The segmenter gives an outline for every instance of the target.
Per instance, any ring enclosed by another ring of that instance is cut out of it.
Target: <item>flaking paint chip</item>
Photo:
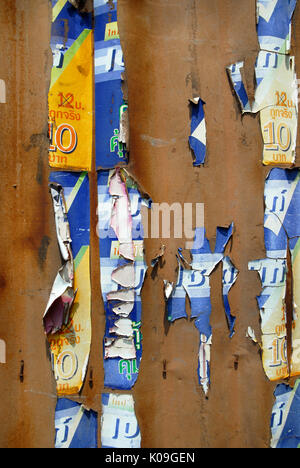
[[[4,340],[0,339],[0,364],[6,364],[6,344]]]
[[[0,103],[6,103],[6,85],[4,80],[2,79],[0,79]]]

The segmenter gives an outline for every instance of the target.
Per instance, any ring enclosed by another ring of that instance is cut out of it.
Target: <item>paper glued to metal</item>
[[[90,272],[90,213],[89,190],[89,179],[87,173],[53,172],[50,177],[50,184],[56,184],[63,189],[66,206],[66,213],[72,241],[70,244],[74,266],[74,289],[76,296],[67,317],[60,330],[48,335],[53,368],[56,381],[58,395],[66,395],[77,394],[82,387],[85,377],[89,357],[91,341],[91,295]]]
[[[249,262],[249,269],[258,271],[261,279],[263,289],[261,295],[257,298],[262,322],[262,338],[263,364],[266,374],[272,382],[286,377],[300,375],[300,328],[299,311],[300,291],[299,287],[300,273],[300,217],[299,213],[300,193],[300,169],[287,169],[273,168],[267,178],[265,185],[265,202],[264,233],[267,258]],[[293,318],[291,335],[292,343],[292,352],[290,366],[288,366],[287,345],[286,289],[287,285],[287,262],[288,248],[291,256],[293,289],[292,295],[293,311]]]
[[[228,294],[231,288],[237,279],[238,271],[234,266],[228,257],[224,257],[224,252],[227,245],[233,234],[233,223],[228,227],[218,227],[217,232],[215,248],[213,252],[206,236],[204,228],[197,228],[195,234],[195,239],[193,249],[191,249],[192,261],[190,265],[184,258],[180,248],[178,252],[178,280],[175,286],[170,288],[170,283],[165,282],[165,287],[169,291],[165,293],[167,305],[168,319],[171,322],[183,318],[187,318],[186,305],[186,295],[189,299],[191,308],[191,316],[198,331],[200,336],[200,341],[198,365],[198,375],[199,383],[207,395],[211,383],[210,376],[210,359],[212,340],[212,328],[210,322],[210,318],[212,310],[211,301],[210,280],[210,276],[217,265],[221,262],[223,263],[223,296],[225,311],[231,338],[234,332],[235,317],[232,316],[228,298]]]
[[[136,417],[134,409],[134,401],[132,395],[121,395],[105,393],[102,396],[101,436],[102,448],[141,448],[141,438],[140,429]]]
[[[105,373],[104,386],[114,389],[128,390],[132,388],[137,380],[142,354],[142,335],[141,331],[142,317],[141,291],[147,270],[147,266],[144,259],[143,234],[141,207],[144,200],[136,184],[124,169],[119,169],[108,171],[99,171],[98,176],[98,229],[100,252],[101,285],[106,315],[106,327],[104,341],[104,369]]]
[[[122,86],[122,75],[125,70],[122,48],[120,42],[117,19],[117,1],[94,0],[95,26],[95,56],[94,60],[95,74],[95,139],[96,165],[97,169],[109,169],[121,164],[126,165],[128,161],[128,152],[122,136],[121,125],[124,115],[129,107],[123,97]]]
[[[50,141],[49,156],[50,167],[78,171],[90,171],[92,163],[93,135],[93,42],[92,13],[82,13],[66,0],[52,0],[52,16],[51,45],[53,60],[50,88],[48,96],[49,116],[49,135]]]

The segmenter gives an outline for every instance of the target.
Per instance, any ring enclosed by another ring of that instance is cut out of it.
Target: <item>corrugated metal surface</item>
[[[237,315],[236,334],[230,341],[223,308],[220,267],[213,275],[211,283],[213,312],[212,386],[207,400],[197,382],[198,332],[190,321],[178,321],[165,333],[164,314],[163,279],[175,280],[175,253],[184,243],[179,239],[162,240],[167,246],[164,266],[153,279],[149,270],[143,291],[143,358],[139,379],[133,391],[144,447],[269,447],[269,428],[274,386],[264,375],[258,350],[245,336],[248,325],[253,326],[259,336],[259,315],[255,298],[261,289],[258,277],[247,269],[247,261],[264,257],[263,226],[263,188],[268,170],[261,165],[262,141],[258,117],[247,116],[242,119],[225,71],[226,66],[240,59],[246,59],[246,77],[249,88],[253,90],[253,65],[258,51],[254,0],[171,0],[119,0],[119,24],[128,77],[131,134],[129,170],[155,202],[204,203],[207,234],[213,240],[216,227],[234,222],[236,229],[233,239],[231,256],[240,274],[230,296],[233,312]],[[42,324],[42,316],[57,269],[60,264],[50,197],[48,193],[47,132],[47,96],[51,68],[50,35],[51,7],[47,0],[8,1],[0,9],[1,79],[5,80],[7,88],[7,104],[0,104],[1,180],[0,337],[7,343],[7,363],[0,366],[1,414],[0,447],[54,447],[54,414],[56,395]],[[99,288],[99,267],[96,231],[92,230],[93,343],[86,383],[78,400],[100,412],[100,395],[103,390],[102,343],[104,315]],[[193,168],[188,142],[190,119],[188,101],[195,92],[206,102],[208,157],[204,168]],[[294,18],[293,41],[296,63],[300,63],[299,4]],[[159,248],[161,241],[147,239],[145,243],[148,265]],[[96,178],[91,174],[92,216],[96,224]]]

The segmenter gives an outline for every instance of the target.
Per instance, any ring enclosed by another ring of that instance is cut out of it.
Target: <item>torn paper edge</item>
[[[52,199],[54,212],[57,238],[62,258],[65,262],[59,271],[56,277],[51,291],[49,300],[43,317],[43,321],[46,334],[54,334],[60,330],[63,326],[67,324],[72,306],[76,296],[76,291],[74,291],[74,265],[71,244],[70,229],[67,216],[67,211],[63,187],[58,184],[52,183],[49,185]]]
[[[145,205],[149,208],[151,204],[151,199],[143,193],[138,184],[124,168],[116,168],[108,173],[108,181],[105,186],[101,186],[103,191],[108,192],[105,196],[105,203],[109,206],[110,200],[112,209],[105,214],[106,220],[113,231],[118,243],[119,266],[112,270],[110,284],[115,283],[117,288],[109,292],[105,291],[103,297],[107,304],[107,320],[112,321],[107,330],[104,341],[104,358],[106,362],[110,359],[119,359],[118,370],[120,376],[124,374],[125,367],[130,365],[131,369],[127,369],[127,383],[124,387],[110,376],[108,387],[126,390],[132,388],[135,384],[136,378],[129,384],[129,374],[137,374],[140,359],[142,334],[140,330],[141,322],[136,322],[129,316],[137,306],[137,313],[140,314],[140,296],[145,278],[147,267],[144,261],[142,269],[144,273],[142,278],[140,274],[140,261],[135,258],[139,251],[144,258],[143,247],[138,247],[134,242],[142,242],[133,240],[133,233],[136,239],[137,232],[135,224],[133,232],[132,208],[135,218],[134,223],[138,222],[135,214],[137,195],[140,203]],[[114,362],[107,370],[107,376],[114,371]],[[110,315],[111,310],[116,316]],[[131,200],[131,193],[135,197]],[[141,217],[140,210],[137,217]],[[138,238],[142,233],[138,231]],[[122,244],[127,247],[122,249]],[[138,224],[143,222],[141,218]]]
[[[248,266],[249,270],[254,270],[258,271],[261,280],[262,290],[261,294],[257,299],[262,321],[266,315],[273,313],[269,305],[267,310],[265,300],[262,304],[260,300],[267,293],[270,295],[268,300],[272,308],[278,301],[278,288],[285,287],[281,294],[282,308],[282,320],[285,316],[284,324],[278,324],[278,332],[274,331],[273,335],[277,335],[282,339],[286,333],[286,306],[285,301],[287,262],[287,256],[288,240],[291,241],[288,231],[290,231],[288,224],[291,217],[289,211],[294,199],[300,179],[300,169],[295,169],[273,168],[266,177],[264,195],[265,205],[264,224],[265,238],[265,246],[267,258],[260,260],[249,262]],[[268,275],[267,265],[277,264],[281,263],[285,265],[285,272],[284,283],[278,283],[278,279],[274,272]],[[281,380],[281,378],[293,376],[293,355],[295,348],[294,338],[292,333],[292,349],[291,366],[286,375],[279,374],[275,380]],[[263,342],[261,346],[263,353],[267,351],[263,330],[262,331]],[[279,250],[282,242],[281,234],[282,229],[285,247],[284,250]],[[269,236],[275,236],[274,240],[270,243]],[[263,361],[264,368],[267,376],[269,372],[266,368]],[[292,178],[288,175],[296,173],[295,177]],[[293,239],[299,239],[300,237],[295,235]],[[262,273],[263,264],[266,272]],[[267,330],[267,337],[269,334],[269,330]]]
[[[235,267],[232,262],[228,256],[227,256],[222,259],[222,267],[223,271],[222,273],[223,295],[223,300],[228,326],[230,333],[229,337],[232,338],[235,332],[234,327],[235,327],[236,317],[231,314],[231,309],[228,296],[231,289],[234,285],[237,279],[239,272]],[[227,281],[227,274],[229,271],[229,278]]]
[[[97,126],[96,133],[100,135],[101,131],[101,123],[105,118],[103,115],[103,95],[107,94],[106,83],[112,83],[113,88],[112,95],[115,107],[111,116],[109,116],[109,108],[107,108],[107,121],[113,121],[112,133],[108,135],[103,135],[102,139],[96,142],[96,166],[98,171],[100,169],[107,170],[115,168],[121,165],[128,166],[130,139],[127,80],[123,53],[119,35],[117,34],[107,37],[107,27],[111,22],[115,27],[118,23],[117,1],[109,0],[105,2],[99,7],[99,0],[94,0],[95,24],[96,24],[95,35],[99,36],[96,44],[94,65],[95,75],[95,99],[96,107],[95,109]],[[101,145],[101,141],[107,142],[106,147]],[[106,29],[102,27],[104,22],[106,25]],[[114,20],[110,19],[114,14]],[[101,88],[104,83],[104,89]],[[100,118],[97,118],[98,112]],[[118,110],[116,103],[118,102]]]
[[[101,444],[102,448],[109,448],[128,449],[141,448],[141,434],[134,407],[135,405],[133,395],[123,394],[123,395],[108,393],[102,393],[102,400],[101,431]]]
[[[55,413],[55,448],[97,448],[98,416],[97,412],[89,409],[84,405],[65,398],[59,398],[57,402]]]
[[[200,97],[196,97],[189,100],[190,104],[192,108],[191,129],[191,134],[189,138],[189,144],[194,154],[195,158],[193,165],[196,167],[204,164],[206,157],[206,145],[207,141],[206,132],[206,124],[204,108],[205,103]]]
[[[247,113],[260,113],[262,137],[264,141],[263,160],[264,165],[291,165],[295,164],[296,154],[298,119],[298,86],[294,63],[294,57],[290,57],[290,47],[291,23],[296,4],[296,0],[292,3],[286,6],[286,21],[289,22],[289,38],[282,37],[283,47],[274,46],[277,39],[275,36],[268,37],[267,43],[273,38],[274,43],[272,49],[261,47],[261,38],[266,36],[258,36],[260,47],[255,68],[256,80],[257,82],[254,101],[251,105],[248,96],[241,73],[245,62],[241,61],[227,67],[227,72],[232,86],[240,105],[242,114]],[[288,101],[286,92],[277,90],[278,95],[277,102],[269,102],[262,105],[263,101],[270,90],[270,73],[274,73],[274,69],[269,64],[272,56],[275,57],[275,66],[279,71],[278,60],[290,60],[294,77],[291,81],[290,92]],[[276,8],[278,2],[271,1],[267,5],[259,0],[257,0],[256,7],[257,25],[261,18],[269,23],[271,16],[279,14]],[[273,115],[279,112],[283,113],[276,132],[274,127],[275,123],[271,121],[267,122],[263,127],[262,119],[267,117],[262,113],[269,108],[274,109]],[[288,112],[285,103],[281,101],[284,95],[288,103],[291,97],[293,104],[293,111]],[[296,113],[290,126],[287,126],[284,118],[284,111],[287,115]],[[285,143],[281,141],[283,128],[287,131],[291,141],[288,147],[289,140]],[[258,64],[263,54],[267,65],[262,68]],[[273,140],[268,143],[266,140],[266,133]],[[278,22],[284,25],[284,19],[278,17]],[[262,70],[264,75],[262,78],[259,75]],[[288,157],[286,151],[289,151]],[[284,10],[281,8],[280,13]],[[287,8],[291,8],[290,12]],[[276,28],[276,22],[274,28]]]
[[[189,264],[182,254],[182,249],[178,249],[178,254],[177,258],[179,265],[178,279],[176,285],[164,279],[164,293],[167,306],[170,300],[174,299],[179,286],[183,291],[184,297],[188,296],[191,303],[191,317],[195,319],[195,325],[199,332],[200,336],[200,342],[198,360],[198,373],[199,383],[207,396],[210,385],[210,362],[212,338],[212,333],[210,324],[211,306],[211,301],[209,281],[209,277],[219,263],[223,261],[225,249],[233,234],[234,223],[226,227],[217,227],[217,238],[214,251],[213,253],[206,238],[206,247],[201,245],[199,254],[197,251],[197,245],[198,237],[196,228],[194,246],[191,250],[193,260]],[[193,306],[191,293],[184,277],[187,275],[189,277],[196,274],[201,275],[203,279],[202,282],[209,293],[209,296],[205,296],[208,302],[203,310],[198,311],[198,313],[193,313]],[[170,322],[186,317],[185,298],[182,302],[182,314],[179,314],[177,318],[167,317]],[[230,265],[234,268],[233,285],[236,281],[238,272],[233,265],[227,256],[225,265]],[[203,316],[209,329],[206,333],[202,330],[203,324]],[[230,337],[234,336],[232,326],[230,329]],[[227,294],[227,289],[223,283],[224,293]],[[205,253],[201,253],[204,248]],[[185,269],[184,265],[190,269]]]
[[[257,341],[254,329],[252,327],[248,326],[248,328],[246,332],[246,337],[250,339],[256,344],[259,342]]]
[[[268,258],[249,262],[248,266],[249,270],[256,271],[259,275],[262,286],[262,293],[257,297],[257,301],[260,312],[261,326],[261,342],[260,346],[262,353],[262,363],[265,374],[271,382],[288,377],[289,373],[286,352],[287,335],[286,326],[285,296],[286,294],[286,279],[287,265],[285,259],[275,259]],[[281,266],[284,277],[274,279],[274,272],[279,271]],[[279,323],[273,328],[269,328],[275,318],[275,315],[280,317]],[[274,355],[278,356],[278,362],[270,362],[271,357],[274,361]]]
[[[151,261],[151,267],[154,268],[160,261],[164,255],[166,250],[166,246],[164,245],[162,245],[159,251]]]

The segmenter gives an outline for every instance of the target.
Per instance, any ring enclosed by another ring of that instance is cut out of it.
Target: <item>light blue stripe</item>
[[[95,44],[95,57],[96,59],[98,55],[97,53],[99,50],[108,48],[116,46],[120,46],[120,39],[111,39],[107,41],[97,41]]]
[[[114,71],[116,72],[102,73],[95,76],[95,83],[107,82],[108,81],[120,80],[122,71]]]
[[[112,10],[105,0],[95,0],[94,5],[94,12],[95,16],[99,16],[105,13],[110,11],[111,12],[116,10],[116,6],[117,2],[115,1],[113,2],[115,6],[115,10]]]

